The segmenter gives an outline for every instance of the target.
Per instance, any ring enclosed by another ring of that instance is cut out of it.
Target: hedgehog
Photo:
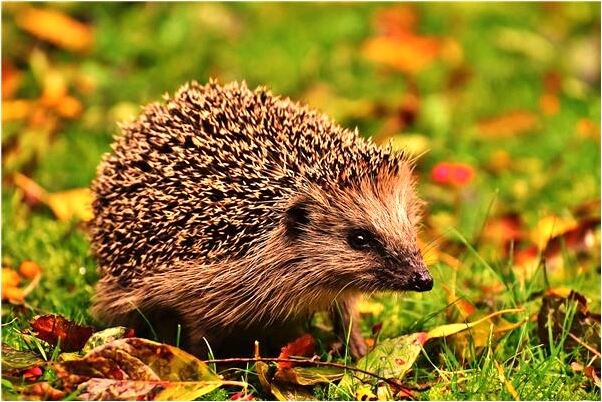
[[[378,145],[304,105],[276,96],[263,86],[251,91],[244,82],[223,86],[211,79],[207,84],[187,83],[163,102],[149,104],[134,122],[121,124],[122,135],[116,138],[111,152],[103,157],[92,185],[94,218],[90,223],[90,241],[101,275],[94,297],[92,314],[106,325],[126,325],[172,343],[177,331],[182,347],[201,357],[210,352],[222,356],[253,350],[254,340],[276,351],[285,341],[307,330],[307,321],[318,311],[330,312],[338,339],[349,339],[349,352],[357,358],[368,351],[360,332],[355,304],[360,296],[380,291],[431,291],[434,282],[419,251],[417,235],[423,203],[415,192],[414,160],[405,154]]]

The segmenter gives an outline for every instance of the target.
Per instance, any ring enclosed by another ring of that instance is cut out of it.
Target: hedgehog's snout
[[[409,264],[410,268],[408,285],[411,290],[420,292],[429,291],[433,288],[433,279],[429,272],[427,267],[422,257],[419,252],[415,252]]]
[[[426,291],[430,291],[433,287],[433,279],[428,270],[424,269],[425,270],[416,271],[412,272],[409,284],[412,290],[420,292]]]

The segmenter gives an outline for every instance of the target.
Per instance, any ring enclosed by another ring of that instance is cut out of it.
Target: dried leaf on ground
[[[43,401],[54,400],[61,400],[65,398],[66,394],[65,392],[57,389],[52,386],[47,382],[41,382],[25,386],[21,386],[16,388],[27,400],[39,400]]]
[[[311,334],[306,334],[283,346],[281,352],[278,358],[281,359],[288,359],[292,356],[309,356],[313,354],[315,347],[315,340]],[[288,362],[278,362],[278,369],[282,370],[294,367],[294,363]]]
[[[302,385],[313,385],[321,383],[327,383],[341,379],[344,373],[344,369],[335,367],[322,366],[324,367],[295,367],[284,370],[281,369],[277,370],[274,376],[274,380],[281,382],[287,382]]]
[[[93,36],[91,28],[87,25],[75,20],[59,11],[43,8],[26,7],[19,9],[15,16],[15,21],[19,27],[37,37],[53,44],[71,51],[86,51],[91,47],[93,40]]]
[[[497,117],[488,118],[480,120],[477,124],[477,130],[483,137],[492,138],[503,138],[527,133],[535,130],[539,124],[539,120],[536,114],[530,111],[522,110],[516,110]]]
[[[58,219],[62,221],[69,221],[73,219],[78,219],[84,221],[92,220],[93,214],[91,206],[93,198],[90,188],[79,188],[53,193],[48,192],[33,180],[17,172],[14,177],[15,185],[23,191],[26,204],[33,207],[43,204],[48,205]]]
[[[89,188],[78,188],[56,193],[49,193],[47,201],[49,206],[53,211],[59,220],[64,221],[69,221],[74,218],[84,221],[90,221],[93,217],[93,213],[91,208],[93,197]]]
[[[79,325],[72,322],[63,317],[55,315],[47,315],[35,317],[31,325],[37,337],[45,341],[54,346],[60,341],[61,350],[68,352],[78,351],[82,349],[94,331],[93,327]]]
[[[88,399],[96,399],[107,398],[117,400],[142,399],[175,400],[193,400],[222,385],[222,380],[210,370],[207,365],[195,357],[175,347],[139,338],[124,338],[100,346],[94,349],[80,360],[71,360],[55,364],[57,375],[63,382],[66,389],[79,389],[82,393],[79,398]]]
[[[543,299],[542,306],[538,314],[538,330],[541,341],[547,346],[557,345],[561,338],[565,338],[562,347],[568,352],[572,352],[576,347],[580,349],[580,360],[587,361],[593,357],[597,357],[597,367],[600,368],[600,352],[601,348],[600,337],[600,314],[589,311],[587,300],[583,295],[570,290],[567,296],[565,289],[548,289]],[[572,321],[568,320],[572,317]]]

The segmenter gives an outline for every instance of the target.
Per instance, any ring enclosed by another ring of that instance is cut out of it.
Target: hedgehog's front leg
[[[349,340],[349,351],[352,357],[357,360],[366,354],[368,349],[360,330],[359,325],[359,316],[356,311],[354,304],[354,300],[337,301],[333,303],[331,310],[331,317],[336,335],[337,335],[344,344],[348,338]]]

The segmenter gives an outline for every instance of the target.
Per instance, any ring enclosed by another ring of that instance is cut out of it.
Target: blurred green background
[[[423,237],[446,254],[431,256],[436,289],[427,295],[405,295],[400,299],[380,299],[385,311],[364,319],[364,332],[381,320],[385,337],[446,322],[443,312],[454,293],[487,308],[513,307],[529,302],[532,292],[545,286],[539,269],[526,268],[525,261],[535,263],[548,238],[575,227],[589,229],[576,243],[562,238],[561,269],[551,262],[547,285],[574,287],[599,305],[600,285],[599,231],[582,223],[600,215],[600,3],[521,3],[12,3],[2,2],[2,232],[3,266],[15,270],[23,260],[36,260],[45,276],[26,300],[35,308],[66,315],[80,321],[90,321],[87,309],[97,275],[78,217],[77,205],[60,213],[57,209],[74,201],[91,182],[102,154],[109,151],[113,136],[119,134],[117,122],[135,118],[145,103],[157,101],[190,79],[205,83],[211,76],[223,83],[245,80],[250,87],[265,85],[276,94],[302,101],[328,114],[345,127],[358,127],[361,134],[418,155],[419,194],[428,201]],[[435,174],[455,163],[468,179],[460,182]],[[553,398],[563,384],[521,395],[524,399]],[[484,394],[483,398],[509,398],[509,394]],[[506,287],[489,286],[502,278]],[[454,286],[452,293],[436,284]],[[566,388],[566,397],[580,397]],[[63,193],[74,188],[78,195]],[[3,330],[4,340],[12,334]]]

